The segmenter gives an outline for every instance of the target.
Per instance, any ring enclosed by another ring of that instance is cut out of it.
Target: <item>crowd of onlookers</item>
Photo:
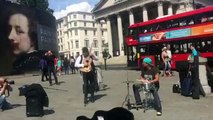
[[[62,74],[63,71],[65,75],[67,75],[71,73],[72,74],[74,74],[79,70],[74,66],[75,62],[75,58],[72,56],[70,56],[69,60],[66,56],[63,60],[62,57],[58,57],[54,56],[54,68],[57,75],[59,76],[63,75]],[[49,53],[46,53],[40,60],[39,66],[42,72],[44,72],[45,75],[48,75],[48,60],[46,59],[46,55]],[[42,80],[43,82],[43,77]]]

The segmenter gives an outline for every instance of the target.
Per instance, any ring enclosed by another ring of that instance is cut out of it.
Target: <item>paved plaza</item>
[[[12,104],[16,104],[15,108],[1,112],[0,113],[0,120],[75,120],[77,116],[82,115],[87,116],[91,118],[96,110],[109,110],[115,107],[120,107],[124,101],[127,94],[127,86],[123,82],[127,80],[127,75],[129,80],[135,80],[139,78],[140,72],[133,70],[127,70],[129,71],[115,68],[107,71],[103,70],[104,82],[107,86],[105,90],[100,91],[95,94],[96,99],[94,103],[90,103],[85,107],[83,104],[82,81],[79,74],[69,75],[63,75],[59,77],[60,86],[56,85],[50,86],[48,82],[40,82],[40,76],[25,75],[15,76],[7,76],[11,80],[15,80],[16,84],[13,87],[13,91],[8,99]],[[132,108],[131,112],[134,114],[135,120],[213,120],[213,113],[212,115],[213,108],[213,98],[212,94],[207,97],[203,98],[202,96],[200,100],[194,100],[190,97],[185,97],[178,94],[172,93],[172,84],[177,83],[179,78],[176,72],[174,77],[161,77],[160,80],[161,87],[159,92],[163,109],[163,113],[162,116],[156,116],[156,111],[152,109],[148,110],[145,114],[142,109],[137,110]],[[45,115],[42,117],[26,117],[26,105],[24,96],[19,96],[18,88],[23,85],[32,83],[40,83],[45,89],[49,98],[49,107],[45,109]],[[132,88],[132,84],[131,82],[130,87],[131,102],[134,102]]]

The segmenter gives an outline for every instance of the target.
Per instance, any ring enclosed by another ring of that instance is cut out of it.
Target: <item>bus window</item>
[[[140,47],[140,54],[143,55],[147,55],[148,54],[148,50],[147,45],[144,45]]]
[[[213,21],[213,13],[211,12],[207,13],[204,13],[198,16],[198,23],[202,23],[209,22]]]
[[[136,46],[132,46],[128,48],[128,60],[131,61],[137,61],[137,50]]]
[[[129,35],[134,35],[136,33],[136,29],[129,29],[129,33],[128,31]]]
[[[213,52],[213,43],[210,39],[209,41],[206,41],[204,46],[203,47],[203,52]]]
[[[192,18],[190,21],[189,19],[188,25],[193,25],[194,24],[194,20]]]
[[[182,43],[180,46],[180,53],[187,53],[187,43]]]
[[[171,26],[172,28],[179,27],[179,24],[178,20],[171,20]]]
[[[207,22],[207,20],[208,20],[206,16],[205,16],[201,18],[201,23]]]
[[[160,55],[161,53],[161,51],[162,47],[158,44],[151,44],[149,47],[150,56],[151,55]]]
[[[180,26],[186,26],[187,24],[187,20],[185,19],[180,20],[180,24],[179,22]]]
[[[174,43],[172,48],[173,48],[172,52],[173,50],[175,54],[176,52],[176,54],[180,52],[180,45],[178,43]]]

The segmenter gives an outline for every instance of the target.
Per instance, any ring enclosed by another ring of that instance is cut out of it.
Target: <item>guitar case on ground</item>
[[[181,95],[188,96],[190,96],[192,93],[192,83],[191,76],[188,72],[186,79],[185,77],[181,84]]]
[[[43,116],[44,114],[43,105],[41,101],[40,101],[38,97],[29,97],[27,98],[26,99],[26,115],[27,117],[36,116]]]

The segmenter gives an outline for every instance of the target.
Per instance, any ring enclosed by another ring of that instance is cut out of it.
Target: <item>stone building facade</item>
[[[57,26],[58,44],[58,48],[60,56],[69,58],[70,56],[74,56],[74,57],[82,53],[81,52],[82,47],[86,47],[90,48],[92,44],[92,52],[94,52],[98,57],[102,57],[103,46],[106,42],[107,38],[107,33],[105,21],[102,21],[97,24],[93,15],[93,14],[86,12],[71,12],[64,17],[57,20]]]
[[[213,2],[211,2],[208,0],[100,0],[100,2],[96,5],[92,11],[96,19],[97,23],[102,20],[106,20],[107,27],[108,47],[108,52],[114,56],[121,56],[126,54],[125,49],[125,37],[128,33],[128,26],[131,26],[130,25],[138,22],[142,22],[150,20],[167,15],[171,15],[180,13],[193,10],[194,9],[198,9],[207,5],[212,5]]]

